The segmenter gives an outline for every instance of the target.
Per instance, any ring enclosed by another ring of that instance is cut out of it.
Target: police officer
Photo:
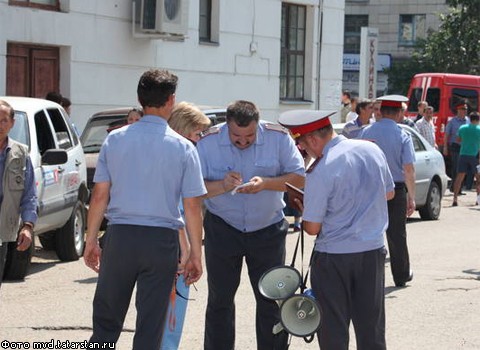
[[[320,111],[292,111],[281,114],[279,122],[289,128],[301,147],[317,160],[307,170],[303,208],[302,202],[296,202],[303,211],[303,226],[307,233],[317,236],[311,269],[311,280],[313,292],[321,307],[322,313],[322,321],[318,333],[319,345],[322,350],[348,350],[350,321],[353,321],[357,343],[357,350],[386,350],[385,332],[384,285],[385,263],[384,233],[388,224],[387,211],[387,200],[394,196],[394,184],[384,154],[374,143],[361,140],[346,139],[343,135],[337,136],[333,129],[328,117],[331,113]]]
[[[454,193],[454,182],[456,178],[457,172],[459,154],[461,146],[461,142],[458,137],[458,131],[461,126],[470,122],[467,116],[466,118],[467,110],[467,105],[463,102],[456,106],[457,115],[448,121],[445,131],[444,142],[444,146],[443,153],[445,157],[450,157],[450,172],[452,180],[450,187],[450,191]],[[463,194],[460,189],[459,194]]]
[[[191,246],[190,256],[185,267],[184,275],[187,285],[197,281],[202,274],[201,259],[202,222],[201,211],[201,198],[206,192],[203,182],[198,155],[193,144],[172,130],[167,123],[174,105],[177,77],[167,71],[153,69],[144,73],[138,82],[137,94],[145,115],[140,121],[113,131],[108,136],[101,149],[94,179],[95,185],[92,195],[88,217],[88,231],[84,259],[86,264],[99,274],[93,305],[93,333],[91,343],[116,342],[120,334],[133,291],[136,285],[136,300],[137,318],[133,350],[156,350],[160,348],[169,299],[178,265],[178,229],[185,227],[179,208],[180,198],[182,194],[187,227]],[[99,246],[97,236],[105,211],[108,222],[103,250]]]
[[[0,287],[2,282],[9,242],[16,242],[14,249],[21,251],[25,251],[30,247],[33,237],[33,228],[37,218],[37,200],[34,173],[27,147],[9,138],[8,134],[14,125],[14,110],[11,105],[0,99],[0,179],[4,179],[0,182]],[[22,223],[19,228],[20,218]]]
[[[399,95],[389,95],[378,98],[381,103],[382,119],[364,129],[359,137],[374,141],[384,152],[395,183],[395,197],[388,202],[389,225],[387,231],[387,238],[389,249],[391,268],[395,285],[400,288],[413,279],[413,274],[410,267],[406,230],[406,218],[415,211],[415,171],[414,166],[415,156],[412,139],[407,133],[396,124],[402,113],[402,102],[409,101],[406,97]]]
[[[256,320],[257,348],[264,350],[285,348],[287,340],[285,333],[275,337],[272,332],[273,327],[278,321],[278,307],[276,303],[261,296],[258,289],[258,282],[263,273],[272,267],[284,264],[285,254],[285,238],[289,226],[283,215],[283,192],[286,191],[285,181],[303,189],[304,177],[304,163],[300,153],[286,129],[276,124],[269,124],[259,120],[259,111],[252,102],[239,100],[229,105],[226,114],[226,123],[210,129],[198,143],[197,147],[201,162],[203,175],[208,192],[205,202],[207,210],[204,221],[205,237],[205,252],[209,291],[206,318],[204,348],[210,350],[233,349],[235,334],[235,315],[234,296],[239,285],[243,258],[246,262],[257,305]],[[235,186],[247,184],[239,190]]]

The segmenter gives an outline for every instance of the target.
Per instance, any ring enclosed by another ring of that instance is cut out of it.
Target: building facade
[[[410,0],[406,1],[398,0],[347,0],[345,6],[344,53],[343,86],[358,94],[358,70],[347,63],[359,56],[360,50],[360,27],[367,27],[378,28],[379,32],[378,50],[379,54],[379,62],[377,66],[377,96],[382,95],[387,91],[388,85],[387,75],[382,70],[400,60],[409,58],[418,39],[426,39],[429,31],[437,31],[440,24],[439,14],[448,12],[448,7],[445,0]]]
[[[338,109],[341,91],[343,40],[344,0],[292,0],[285,2],[274,0],[84,0],[0,0],[0,95],[12,95],[44,97],[47,91],[57,91],[72,100],[72,118],[80,129],[93,113],[109,108],[136,105],[136,86],[141,73],[152,67],[165,68],[177,74],[180,78],[177,93],[177,101],[185,100],[203,105],[224,106],[235,99],[247,99],[255,102],[261,110],[262,118],[275,121],[279,113],[292,108],[313,109]]]

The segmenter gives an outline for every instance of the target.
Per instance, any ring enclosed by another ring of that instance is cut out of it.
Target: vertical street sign
[[[376,65],[378,53],[378,28],[362,27],[361,30],[361,39],[360,62],[359,85],[359,97],[363,98],[376,99],[376,92],[377,72]]]

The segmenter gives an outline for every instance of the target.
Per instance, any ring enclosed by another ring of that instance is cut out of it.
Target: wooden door
[[[59,92],[59,48],[55,47],[39,46],[9,43],[7,46],[7,74],[6,89],[7,95],[43,98],[48,92],[53,91]]]

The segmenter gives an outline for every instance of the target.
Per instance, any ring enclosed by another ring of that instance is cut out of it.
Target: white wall
[[[0,0],[0,20],[2,27],[0,34],[0,95],[5,94],[6,52],[7,42],[41,44],[61,47],[60,92],[72,100],[72,117],[81,130],[89,116],[95,112],[111,107],[136,105],[136,85],[141,74],[150,67],[168,68],[180,77],[176,100],[186,100],[204,105],[223,106],[236,99],[245,99],[254,101],[262,111],[262,118],[276,121],[279,111],[293,106],[279,105],[279,90],[281,0],[220,0],[219,45],[198,44],[198,1],[190,0],[188,33],[185,41],[181,42],[134,38],[132,34],[131,0],[61,0],[62,12],[58,12],[10,6],[7,0]],[[306,86],[313,102],[297,108],[337,108],[340,99],[343,29],[343,14],[344,0],[325,1],[322,50],[320,72],[318,68],[318,32],[317,25],[319,1],[315,0],[291,1],[309,5],[312,29],[311,38],[312,42],[310,64],[311,84]],[[321,82],[316,84],[319,73]],[[320,94],[316,90],[320,84]],[[256,51],[250,50],[252,44]]]

